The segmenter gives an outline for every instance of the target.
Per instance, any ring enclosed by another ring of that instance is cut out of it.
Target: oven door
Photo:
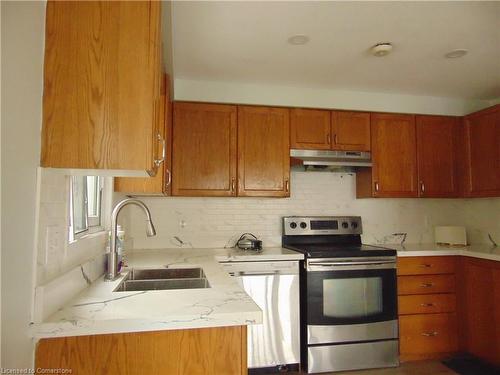
[[[396,262],[395,257],[368,257],[362,258],[309,259],[307,265],[307,314],[308,344],[380,340],[397,338],[397,319]]]

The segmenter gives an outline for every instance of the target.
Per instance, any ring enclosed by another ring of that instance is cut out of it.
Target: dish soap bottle
[[[125,232],[121,225],[117,225],[117,236],[116,240],[118,259],[118,272],[120,272],[122,268],[122,267],[126,266],[124,259],[124,252]]]

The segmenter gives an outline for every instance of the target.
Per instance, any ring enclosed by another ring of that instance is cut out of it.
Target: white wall
[[[500,246],[500,198],[483,198],[479,199],[470,199],[464,200],[464,204],[461,213],[462,220],[467,229],[468,239],[473,243],[491,243],[488,237],[488,233],[492,236],[495,242]]]
[[[36,169],[39,164],[42,92],[45,2],[2,2],[1,34],[2,44],[2,82],[1,115],[2,125],[1,134],[2,200],[2,255],[1,265],[2,309],[1,313],[2,327],[2,367],[32,367],[33,351],[32,341],[28,334],[28,328],[31,318],[33,291],[34,258]]]
[[[492,232],[500,243],[500,230],[498,216],[500,209],[500,198],[474,201],[461,199],[355,199],[355,175],[321,172],[291,172],[291,197],[284,199],[260,198],[143,198],[151,210],[157,231],[157,237],[147,238],[145,232],[144,216],[135,208],[129,209],[130,223],[125,228],[134,248],[163,248],[174,247],[179,244],[172,237],[177,236],[195,248],[214,247],[222,247],[228,244],[232,245],[237,237],[243,233],[249,231],[262,238],[265,246],[279,246],[281,242],[281,217],[288,215],[362,215],[364,230],[363,239],[365,243],[383,243],[398,242],[399,238],[391,235],[397,232],[408,232],[407,243],[432,243],[434,226],[439,225],[468,225],[470,241],[476,243],[485,242],[485,228]],[[476,216],[484,216],[485,219],[476,223],[471,222]],[[487,227],[486,222],[494,223]]]
[[[454,115],[461,116],[492,105],[489,101],[473,100],[467,100],[452,98],[408,95],[373,92],[345,91],[317,88],[293,87],[244,83],[199,81],[184,79],[175,79],[175,100],[183,100],[248,104],[254,104],[335,109],[358,110],[407,113]]]

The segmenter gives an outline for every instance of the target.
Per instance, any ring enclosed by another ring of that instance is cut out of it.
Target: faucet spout
[[[152,221],[151,214],[147,206],[140,200],[133,198],[127,198],[117,203],[112,212],[111,223],[110,253],[108,255],[108,259],[107,272],[105,278],[106,281],[112,281],[116,279],[120,276],[118,260],[117,243],[117,218],[122,208],[130,204],[136,205],[142,209],[146,216],[146,233],[148,237],[152,237],[156,235],[156,231]]]

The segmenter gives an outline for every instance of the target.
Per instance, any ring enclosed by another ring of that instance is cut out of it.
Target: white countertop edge
[[[487,260],[500,261],[500,254],[491,254],[475,252],[470,251],[466,250],[460,250],[459,249],[455,250],[397,250],[397,257],[404,257],[427,256],[464,256],[472,258],[484,259]]]
[[[416,244],[394,245],[386,244],[385,247],[397,250],[397,257],[404,257],[427,256],[464,256],[468,257],[496,261],[500,261],[500,247],[496,247],[496,248],[486,244],[482,245],[471,245],[464,247],[445,247],[433,244]]]
[[[135,319],[98,321],[84,320],[73,322],[68,321],[62,322],[33,324],[31,328],[32,336],[35,340],[46,338],[68,337],[77,336],[142,332],[162,331],[235,326],[262,324],[262,315],[260,311],[256,312],[238,313],[237,319],[234,313],[220,314],[216,317],[184,316],[163,321],[158,319]]]

